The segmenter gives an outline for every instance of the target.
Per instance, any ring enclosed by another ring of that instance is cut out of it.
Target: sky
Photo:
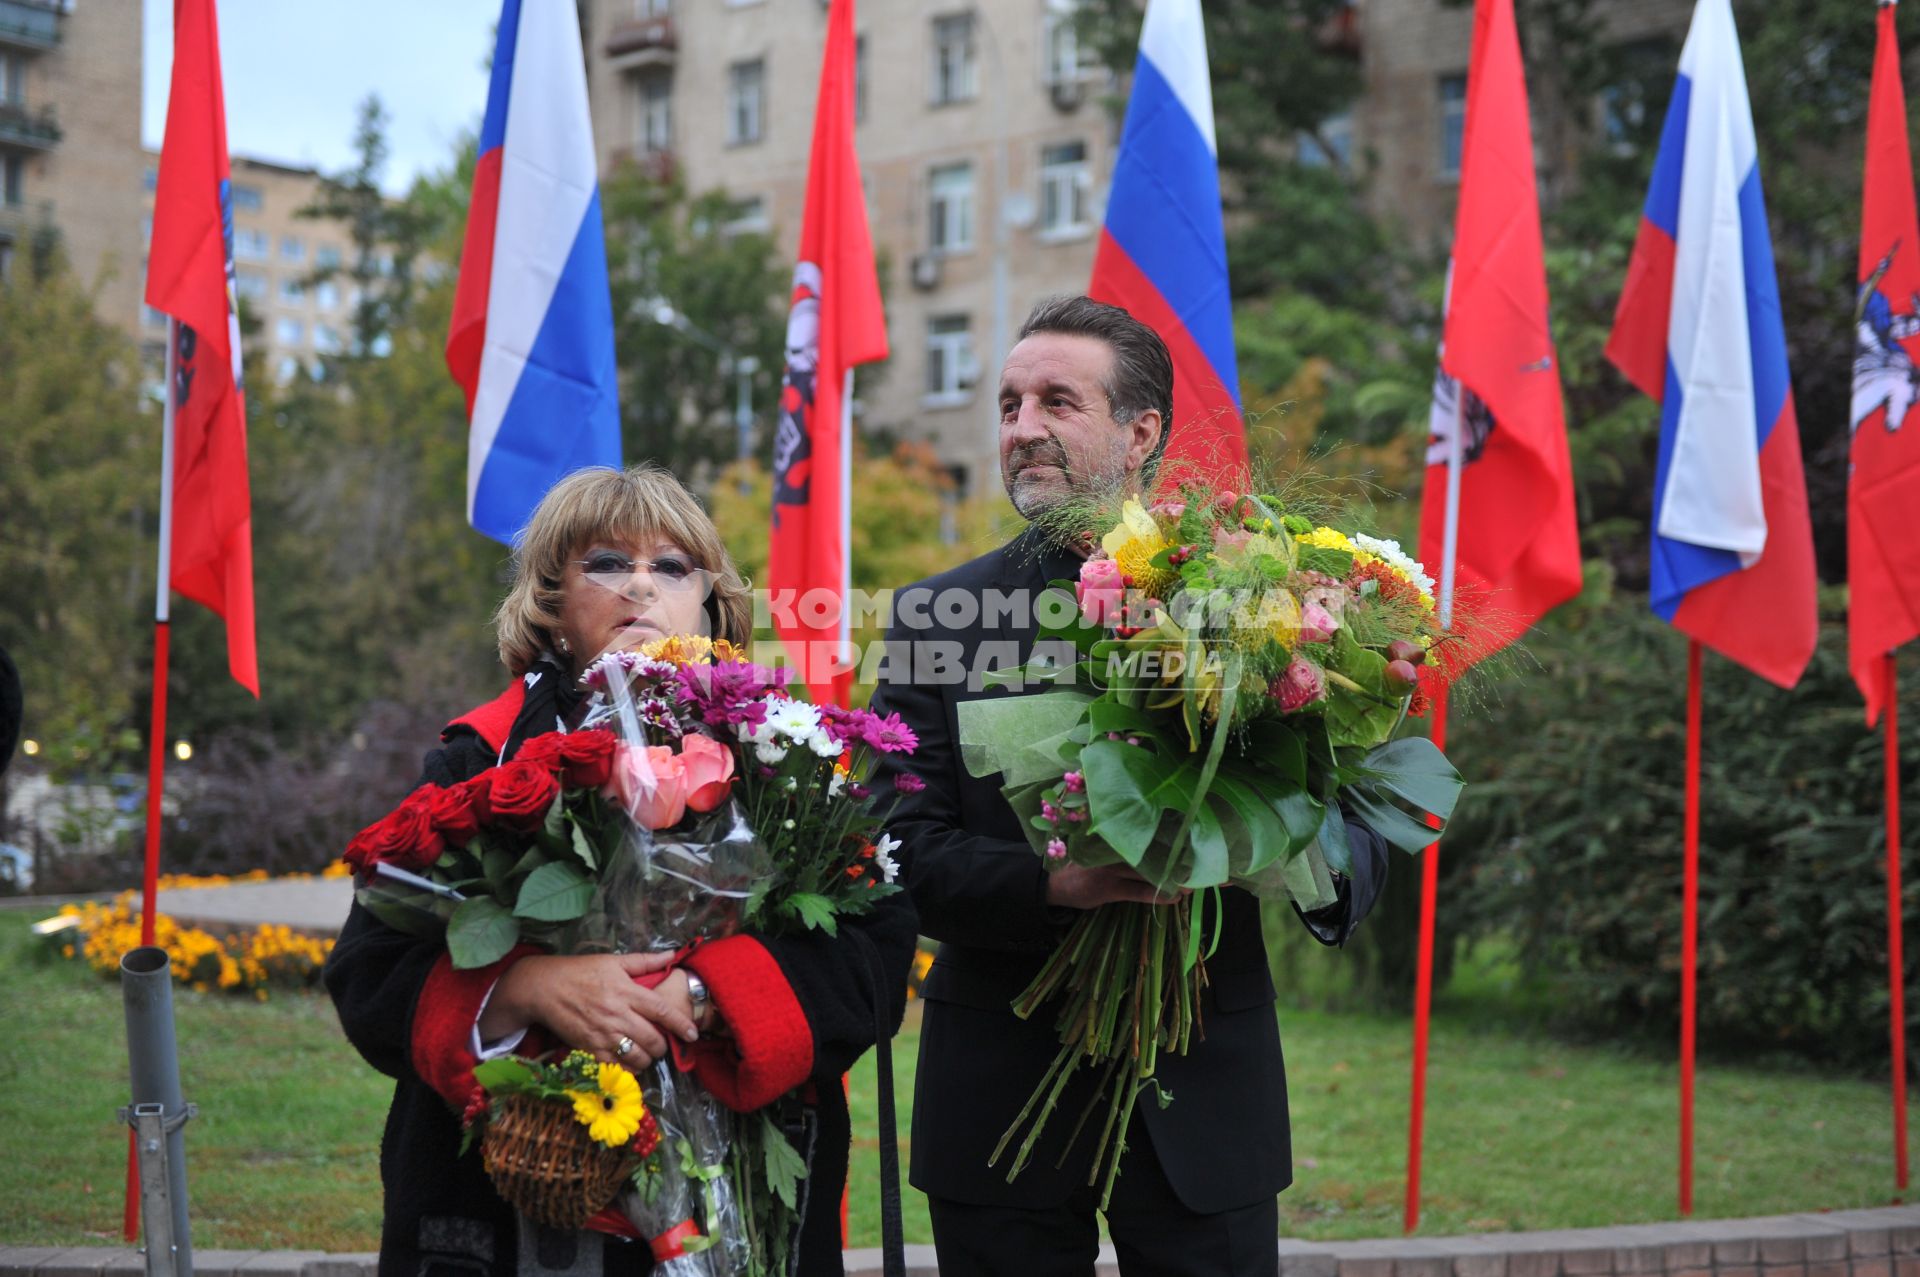
[[[388,111],[390,157],[382,185],[391,193],[401,193],[416,175],[448,167],[461,134],[476,130],[484,106],[497,0],[221,0],[219,18],[230,151],[237,155],[339,171],[352,163],[351,141],[359,102],[376,92]],[[172,52],[172,0],[144,0],[143,142],[157,149],[163,137]]]

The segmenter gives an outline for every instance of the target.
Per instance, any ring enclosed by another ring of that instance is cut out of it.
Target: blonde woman
[[[380,1264],[381,1277],[429,1277],[441,1273],[508,1277],[535,1269],[645,1273],[652,1267],[648,1248],[585,1232],[560,1240],[520,1235],[513,1211],[494,1191],[476,1152],[460,1157],[461,1117],[477,1060],[515,1048],[527,1034],[640,1067],[667,1052],[669,1034],[694,1044],[695,1071],[712,1094],[744,1112],[800,1092],[788,1126],[809,1166],[806,1209],[795,1248],[801,1273],[813,1277],[841,1272],[838,1206],[846,1174],[850,1130],[840,1077],[874,1041],[876,1010],[889,1026],[899,1023],[917,926],[904,892],[855,924],[866,939],[733,937],[701,946],[652,989],[635,982],[671,964],[667,955],[554,956],[523,945],[494,966],[456,972],[441,945],[394,932],[356,904],[326,968],[326,981],[349,1037],[369,1063],[397,1080],[380,1153],[385,1202]],[[710,519],[675,477],[656,467],[581,471],[557,484],[541,503],[514,555],[511,585],[495,616],[500,656],[512,680],[503,695],[451,722],[426,760],[421,784],[450,786],[512,757],[525,739],[568,727],[582,700],[578,676],[599,654],[668,636],[699,636],[745,644],[752,633],[747,592]],[[887,1006],[875,1008],[866,941],[877,949],[889,971]]]

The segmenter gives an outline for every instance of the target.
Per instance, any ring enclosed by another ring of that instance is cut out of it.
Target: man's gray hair
[[[1162,429],[1142,471],[1150,476],[1160,463],[1173,427],[1173,370],[1170,353],[1158,333],[1119,307],[1079,295],[1045,298],[1034,307],[1016,336],[1016,342],[1039,332],[1090,337],[1103,341],[1113,352],[1113,367],[1103,386],[1115,421],[1125,425],[1146,410],[1158,410]]]

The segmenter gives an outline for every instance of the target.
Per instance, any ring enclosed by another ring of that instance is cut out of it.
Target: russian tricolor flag
[[[1683,52],[1640,229],[1606,355],[1635,385],[1663,405],[1654,498],[1650,593],[1655,612],[1696,640],[1783,687],[1796,683],[1816,645],[1816,581],[1802,461],[1751,110],[1730,0],[1699,0]]]
[[[1215,480],[1245,471],[1247,457],[1239,394],[1208,61],[1200,0],[1149,0],[1103,229],[1097,248],[1089,296],[1121,307],[1154,329],[1168,345],[1173,361],[1175,415],[1167,454]]]
[[[469,419],[468,517],[476,530],[510,544],[551,484],[578,468],[621,464],[621,445],[612,312],[578,14],[571,0],[504,0],[446,355],[451,373],[466,393]]]

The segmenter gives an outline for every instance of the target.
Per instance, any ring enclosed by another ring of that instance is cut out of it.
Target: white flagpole
[[[842,551],[841,597],[838,624],[838,660],[843,663],[851,659],[850,614],[851,600],[851,514],[852,492],[851,478],[852,428],[852,409],[854,385],[854,369],[850,366],[845,371],[840,407],[841,485],[840,531]]]

